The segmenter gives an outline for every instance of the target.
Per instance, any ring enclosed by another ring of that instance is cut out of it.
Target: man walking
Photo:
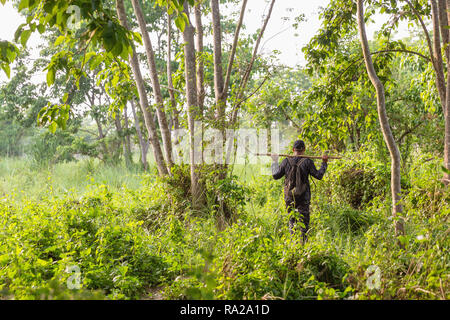
[[[322,158],[322,163],[321,168],[317,170],[312,159],[297,157],[303,155],[306,149],[304,141],[298,140],[294,143],[293,150],[294,157],[288,157],[283,160],[280,166],[278,164],[278,156],[272,156],[272,172],[273,178],[277,180],[285,176],[285,185],[284,192],[286,208],[291,215],[289,222],[289,228],[292,235],[295,231],[298,220],[297,217],[299,217],[302,224],[300,227],[302,234],[303,242],[306,242],[308,229],[309,229],[310,211],[309,211],[311,196],[309,180],[309,176],[312,176],[320,181],[323,177],[327,168],[328,156],[324,155]],[[288,178],[296,173],[290,170],[298,170],[299,168],[304,186],[304,190],[300,195],[296,195],[288,189]]]

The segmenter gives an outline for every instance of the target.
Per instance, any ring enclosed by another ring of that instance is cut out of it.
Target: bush
[[[363,157],[357,154],[350,154],[346,156],[351,160],[339,160],[329,165],[329,169],[326,175],[326,179],[328,187],[327,191],[336,201],[350,205],[353,209],[362,209],[377,197],[388,194],[390,183],[390,169],[384,164],[376,161],[366,155]]]
[[[57,163],[57,162],[70,161],[74,160],[72,149],[70,147],[74,138],[71,132],[67,131],[59,130],[54,134],[45,129],[34,137],[33,137],[29,152],[31,157],[36,164],[41,165],[45,165]]]
[[[200,188],[202,188],[205,212],[208,217],[211,209],[216,215],[220,215],[231,221],[239,213],[243,212],[244,207],[249,194],[249,190],[246,186],[239,182],[237,176],[227,176],[221,178],[221,169],[214,166],[206,165],[202,165],[198,170]],[[167,196],[172,206],[183,212],[192,207],[190,201],[192,199],[190,187],[191,187],[190,178],[190,169],[189,165],[174,165],[172,168],[172,175],[162,178],[161,181],[164,184]]]
[[[46,200],[41,204],[29,202],[18,208],[10,205],[0,205],[1,227],[5,232],[0,235],[1,244],[0,251],[0,289],[5,289],[17,298],[39,298],[42,293],[48,292],[50,283],[54,281],[65,283],[70,277],[66,267],[78,267],[81,273],[82,288],[90,290],[101,290],[107,297],[116,299],[135,298],[142,294],[147,287],[158,284],[165,273],[166,265],[156,252],[153,238],[148,235],[141,226],[142,223],[131,218],[122,209],[114,204],[114,197],[119,195],[108,192],[107,188],[98,188],[80,200]]]
[[[321,211],[318,222],[323,229],[329,228],[332,232],[333,235],[351,234],[356,235],[361,235],[372,225],[380,221],[381,218],[377,215],[373,213],[354,209],[349,206],[340,206],[325,204],[321,206],[322,213]]]
[[[20,156],[23,152],[23,148],[22,139],[26,131],[18,123],[6,121],[0,121],[0,156],[7,157]]]

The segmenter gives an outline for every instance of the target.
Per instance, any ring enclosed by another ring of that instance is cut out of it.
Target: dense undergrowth
[[[330,299],[449,299],[449,276],[450,262],[448,233],[449,191],[443,188],[439,180],[442,174],[438,160],[427,161],[430,155],[419,156],[405,168],[403,185],[404,195],[404,216],[407,234],[400,238],[401,247],[394,235],[388,190],[389,170],[387,165],[366,156],[348,155],[351,160],[332,161],[324,180],[314,182],[309,241],[303,246],[298,235],[290,236],[287,226],[287,214],[284,209],[281,183],[248,168],[244,177],[205,183],[207,209],[200,212],[191,210],[183,186],[186,170],[178,168],[173,178],[162,180],[151,174],[138,174],[122,168],[103,167],[90,161],[62,164],[45,170],[31,167],[23,160],[4,159],[0,162],[0,296],[5,299]],[[222,199],[233,209],[234,221],[224,226],[216,200]]]

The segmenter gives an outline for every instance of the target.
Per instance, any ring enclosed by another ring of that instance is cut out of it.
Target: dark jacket
[[[309,176],[312,176],[320,181],[322,179],[326,171],[327,167],[327,163],[323,162],[319,170],[317,170],[314,163],[312,159],[306,158],[300,165],[302,172],[306,175],[305,180],[307,183],[306,192],[298,199],[296,199],[296,203],[298,201],[309,204],[311,197],[310,189]],[[281,163],[280,167],[276,161],[272,165],[272,172],[273,178],[277,180],[285,176],[285,180],[291,166],[287,158],[285,158]],[[296,163],[302,158],[299,157],[294,159]]]

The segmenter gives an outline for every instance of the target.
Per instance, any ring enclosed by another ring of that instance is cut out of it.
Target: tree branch
[[[264,33],[272,12],[275,1],[276,0],[272,0],[266,19],[265,19],[261,30],[258,36],[252,56],[249,64],[245,72],[237,93],[236,99],[238,102],[234,105],[232,113],[231,124],[233,125],[236,121],[237,117],[237,113],[240,105],[239,101],[248,82],[251,71],[253,67],[254,62],[256,59],[256,57],[261,40]]]
[[[433,48],[429,33],[424,22],[422,18],[418,12],[409,0],[405,0],[419,21],[422,28],[424,32],[426,39],[427,43],[430,53],[432,63],[436,71],[436,63],[433,57]]]
[[[230,81],[231,73],[237,45],[240,31],[243,21],[247,0],[244,0],[242,4],[242,5],[240,13],[240,17],[235,31],[233,43],[228,63],[225,79],[223,91],[221,95],[221,99],[225,101],[227,100],[228,86]]]
[[[428,57],[418,52],[413,51],[405,49],[387,49],[385,50],[381,50],[370,53],[372,55],[381,54],[379,53],[398,52],[402,52],[417,55],[429,62],[433,61]],[[351,62],[343,72],[336,78],[335,78],[333,82],[339,80],[342,76],[344,74],[349,70],[351,66],[360,61],[364,60],[364,56],[360,58],[355,60]]]

